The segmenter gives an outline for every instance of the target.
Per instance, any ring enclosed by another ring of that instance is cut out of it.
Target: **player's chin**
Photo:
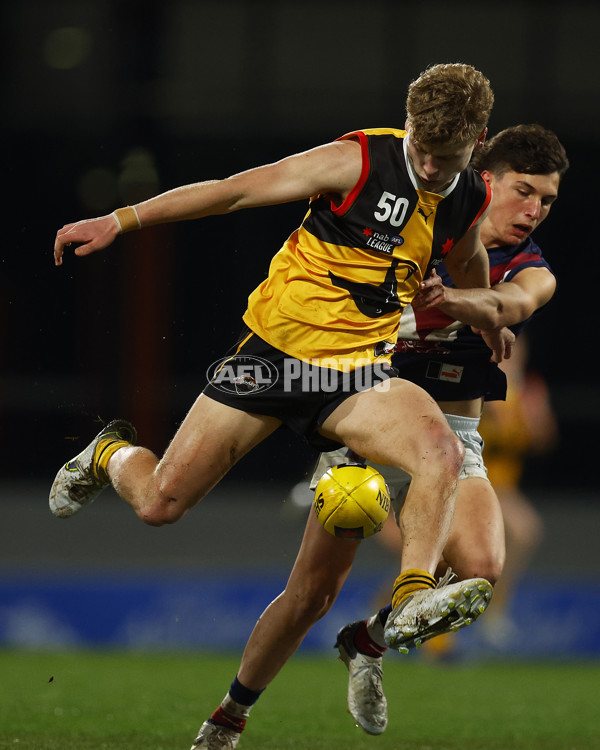
[[[509,234],[510,242],[506,243],[508,244],[515,245],[519,244],[527,239],[531,233],[532,230],[524,227],[513,226]]]

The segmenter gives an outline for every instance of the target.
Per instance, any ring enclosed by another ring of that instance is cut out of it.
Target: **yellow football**
[[[322,526],[331,534],[337,537],[352,539],[366,538],[380,531],[389,513],[391,502],[388,488],[381,474],[372,467],[355,464],[341,464],[328,469],[316,485],[313,505],[314,511]]]

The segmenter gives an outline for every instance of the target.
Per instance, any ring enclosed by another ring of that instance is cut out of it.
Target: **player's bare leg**
[[[504,566],[505,556],[504,527],[502,513],[496,493],[488,481],[480,477],[468,477],[459,481],[454,518],[449,537],[443,552],[444,563],[451,568],[459,580],[478,577],[484,578],[494,585],[501,575]]]
[[[453,515],[457,484],[464,453],[463,445],[454,434],[436,403],[421,389],[409,382],[399,379],[391,379],[374,388],[352,396],[342,403],[324,423],[322,431],[325,435],[339,440],[369,461],[400,467],[412,476],[411,487],[399,520],[403,536],[402,570],[421,569],[433,574],[449,534]]]
[[[161,459],[148,449],[131,445],[127,436],[121,441],[116,438],[126,435],[123,427],[104,453],[110,455],[100,467],[96,449],[97,437],[88,447],[80,485],[91,484],[94,496],[109,482],[145,523],[156,526],[177,521],[216,485],[237,461],[278,427],[281,422],[274,418],[242,412],[202,395],[196,401]],[[70,466],[74,460],[60,470],[51,492],[51,505],[56,495],[73,505],[69,498]],[[91,500],[86,499],[85,503],[74,506],[81,507]]]
[[[495,584],[502,570],[504,558],[504,539],[502,517],[498,500],[489,482],[482,477],[464,477],[459,480],[452,526],[436,576],[442,576],[450,566],[459,580],[481,577]],[[336,645],[349,671],[348,690],[348,707],[358,726],[370,734],[381,734],[387,727],[387,702],[382,686],[383,654],[385,650],[384,625],[391,607],[386,607],[389,589],[387,595],[382,591],[381,611],[367,620],[351,622],[339,631]],[[395,522],[395,516],[391,515],[376,539],[400,559],[402,552],[402,536]],[[447,653],[452,647],[451,635],[438,639],[433,639],[432,644],[442,643],[435,652]]]
[[[147,449],[132,447],[115,452],[108,465],[108,474],[115,489],[143,521],[151,525],[160,525],[177,521],[216,485],[238,460],[270,434],[281,424],[274,418],[243,412],[201,395],[191,408],[160,461]]]
[[[451,584],[445,579],[442,588],[437,587],[433,576],[449,536],[455,507],[458,480],[465,449],[452,431],[437,404],[420,388],[404,380],[392,380],[387,390],[376,387],[347,399],[322,426],[324,434],[337,437],[357,453],[374,462],[396,466],[408,472],[413,478],[399,519],[402,541],[401,573],[396,581],[392,595],[393,610],[386,624],[385,638],[386,644],[405,652],[437,634],[467,626],[486,609],[492,594],[491,584],[481,577]]]
[[[409,471],[416,464],[422,465],[417,482],[417,492],[441,498],[440,505],[451,515],[455,485],[462,461],[462,445],[457,441],[434,402],[419,389],[403,382],[391,386],[392,399],[364,399],[365,394],[350,397],[325,423],[323,432],[336,439],[351,440],[350,446],[363,455],[367,454],[382,463],[403,462]],[[325,532],[314,515],[310,512],[302,545],[285,590],[262,614],[248,642],[236,681],[255,700],[295,651],[310,628],[331,606],[349,573],[359,542],[336,538]],[[249,713],[250,705],[234,701],[230,692],[210,721],[230,724],[231,737]],[[416,538],[411,546],[424,548],[421,553],[409,551],[411,561],[424,565],[433,573],[439,557],[439,551],[430,552],[427,541],[422,546]],[[431,536],[430,525],[415,500],[415,527],[422,526],[422,533]],[[407,398],[418,409],[404,421],[402,416]],[[435,533],[445,538],[447,521],[438,510],[440,530]],[[207,721],[201,731],[213,731]],[[377,433],[377,438],[371,439],[370,433]],[[421,458],[429,454],[429,461]],[[416,449],[416,442],[423,451]]]
[[[435,570],[451,521],[456,481],[462,464],[463,450],[435,403],[422,390],[402,381],[391,381],[392,399],[365,399],[366,392],[349,398],[325,423],[322,432],[347,443],[357,452],[381,463],[396,463],[418,477],[414,503],[415,522],[407,525],[409,535],[418,534],[418,528],[432,540],[423,544],[411,536],[412,545],[408,546],[411,563],[425,566],[430,575]],[[227,725],[228,737],[236,743],[252,704],[295,651],[309,629],[332,605],[351,568],[359,542],[334,537],[326,533],[311,512],[308,520],[302,545],[285,591],[269,605],[259,620],[248,642],[235,683],[209,722],[203,724],[195,747],[203,747],[204,735],[217,731],[212,727]],[[425,498],[434,493],[441,508],[435,508],[438,528],[432,535],[431,524],[418,504],[419,491]],[[245,699],[233,700],[232,693],[237,691]],[[433,554],[427,545],[435,542],[436,548]],[[412,415],[403,420],[403,411]],[[412,411],[404,408],[409,403]]]
[[[298,647],[308,631],[332,606],[349,573],[360,541],[336,538],[324,530],[311,510],[308,518],[302,543],[285,589],[267,608],[258,621],[246,646],[239,671],[240,682],[253,690],[262,690],[267,686]]]
[[[494,648],[504,648],[521,635],[512,620],[508,611],[511,597],[518,577],[527,566],[531,557],[543,535],[543,524],[535,508],[518,488],[507,491],[505,487],[498,487],[499,501],[504,523],[506,540],[506,562],[498,584],[495,588],[493,604],[484,624],[483,638]]]
[[[299,646],[308,631],[331,607],[350,571],[360,541],[336,538],[324,530],[311,510],[308,518],[302,543],[285,589],[266,609],[259,619],[247,643],[238,673],[231,688],[209,720],[204,723],[191,749],[216,747],[232,748],[236,746],[253,704]]]
[[[459,479],[453,519],[449,536],[443,552],[443,556],[436,570],[436,577],[442,577],[449,566],[459,580],[478,577],[484,578],[495,586],[504,570],[505,554],[503,515],[496,493],[488,481],[480,477],[468,477]],[[377,541],[400,560],[402,553],[402,535],[396,523],[394,513],[392,511],[382,529],[377,536]],[[380,606],[384,606],[388,601],[389,591],[382,589]]]

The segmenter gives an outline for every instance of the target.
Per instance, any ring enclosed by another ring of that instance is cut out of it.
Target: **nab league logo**
[[[361,231],[365,238],[365,242],[368,248],[390,255],[392,255],[395,247],[402,245],[404,242],[404,238],[398,235],[392,236],[378,232],[369,227],[366,227]]]

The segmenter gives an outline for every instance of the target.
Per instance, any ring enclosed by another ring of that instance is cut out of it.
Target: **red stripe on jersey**
[[[496,284],[503,280],[504,276],[513,269],[519,267],[519,270],[523,270],[528,267],[535,267],[537,261],[541,261],[542,259],[539,253],[523,252],[513,257],[508,259],[506,263],[500,263],[494,266],[490,270],[490,281],[491,285]]]
[[[470,229],[475,225],[483,213],[487,208],[491,201],[492,195],[490,186],[488,182],[484,180],[483,181],[486,187],[486,197],[484,202],[480,210],[473,221],[469,228]]]
[[[362,158],[362,168],[360,177],[344,201],[338,207],[331,200],[331,209],[334,214],[340,215],[346,212],[350,207],[362,189],[367,179],[370,169],[370,161],[367,136],[363,131],[356,131],[343,136],[336,140],[343,140],[357,137],[361,146]]]
[[[454,323],[456,319],[448,315],[437,308],[431,308],[426,310],[415,310],[416,331],[420,338],[423,338],[433,331],[441,330]]]

